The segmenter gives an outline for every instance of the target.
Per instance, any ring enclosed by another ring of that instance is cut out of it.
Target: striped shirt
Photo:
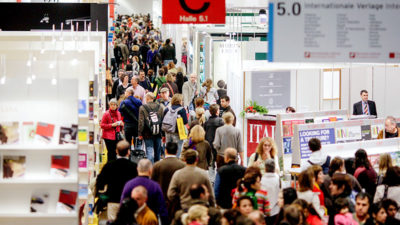
[[[256,199],[257,197],[257,206],[258,210],[264,214],[264,215],[269,216],[270,214],[270,205],[269,201],[267,197],[267,191],[263,190],[258,190],[255,194]],[[236,206],[237,200],[242,196],[246,195],[247,193],[246,191],[242,192],[239,192],[236,187],[236,189],[234,189],[234,193],[232,201],[233,205]]]

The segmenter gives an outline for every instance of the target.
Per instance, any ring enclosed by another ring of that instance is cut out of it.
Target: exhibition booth
[[[6,139],[1,139],[0,156],[2,167],[0,182],[3,191],[0,197],[8,202],[0,209],[0,224],[26,224],[29,220],[36,224],[78,224],[78,218],[83,218],[83,223],[88,223],[94,200],[89,184],[95,180],[96,175],[101,167],[103,151],[100,133],[99,121],[105,109],[106,45],[106,32],[76,32],[72,31],[33,32],[0,32],[0,102],[0,124],[5,131]]]

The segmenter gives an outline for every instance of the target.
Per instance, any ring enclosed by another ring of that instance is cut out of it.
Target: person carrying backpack
[[[311,138],[308,143],[309,148],[311,152],[310,158],[301,166],[301,171],[305,170],[309,167],[315,165],[320,165],[324,174],[328,174],[330,162],[331,157],[325,154],[321,149],[321,143],[319,139],[317,138]]]
[[[182,150],[183,140],[180,140],[177,124],[177,118],[179,117],[183,118],[182,119],[185,126],[188,122],[186,111],[183,106],[183,98],[182,94],[175,94],[172,98],[170,104],[170,106],[166,107],[164,111],[164,116],[162,124],[162,129],[165,133],[166,142],[173,142],[178,144],[178,149],[177,156],[179,159],[181,151]]]
[[[163,113],[163,107],[157,103],[153,102],[155,97],[153,93],[149,92],[145,96],[147,104],[142,105],[139,110],[139,124],[138,129],[139,139],[144,140],[146,148],[146,154],[148,159],[153,163],[154,163],[160,160],[161,152],[161,135],[162,133],[161,128]]]

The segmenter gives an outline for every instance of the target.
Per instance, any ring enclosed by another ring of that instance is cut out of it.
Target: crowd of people
[[[109,109],[105,112],[101,121],[102,134],[107,150],[107,162],[96,179],[97,212],[106,215],[109,224],[121,225],[142,224],[180,224],[199,225],[214,224],[231,225],[236,224],[343,225],[369,225],[400,224],[398,209],[400,201],[400,168],[393,165],[389,154],[381,154],[378,172],[371,166],[366,151],[360,148],[350,160],[337,157],[332,159],[321,151],[321,142],[314,137],[308,144],[312,153],[308,162],[303,165],[297,181],[290,187],[283,188],[275,141],[268,137],[261,139],[255,152],[249,158],[249,162],[244,162],[241,130],[235,127],[236,117],[230,105],[230,99],[227,95],[225,81],[219,80],[216,89],[210,78],[200,85],[196,74],[185,75],[183,67],[176,67],[175,48],[171,39],[162,40],[160,32],[153,27],[149,16],[118,17],[117,37],[114,53],[113,67],[118,76],[112,83],[112,91],[109,102]],[[210,179],[208,170],[216,171],[215,181]],[[287,113],[295,112],[295,108],[287,107]],[[136,154],[144,148],[145,155]]]

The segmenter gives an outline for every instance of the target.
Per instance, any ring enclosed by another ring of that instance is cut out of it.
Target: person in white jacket
[[[321,149],[321,143],[319,139],[317,138],[311,138],[308,143],[309,148],[312,153],[311,154],[308,160],[305,161],[305,163],[301,165],[301,171],[304,171],[313,165],[320,165],[323,169],[323,173],[327,175],[329,167],[330,161],[330,157],[325,154]]]
[[[320,205],[320,201],[318,195],[312,191],[314,183],[315,183],[314,173],[312,169],[307,169],[300,173],[298,181],[299,181],[299,188],[297,194],[298,198],[306,200],[308,203],[312,204],[315,209],[321,218],[325,215],[325,211],[324,207]]]

